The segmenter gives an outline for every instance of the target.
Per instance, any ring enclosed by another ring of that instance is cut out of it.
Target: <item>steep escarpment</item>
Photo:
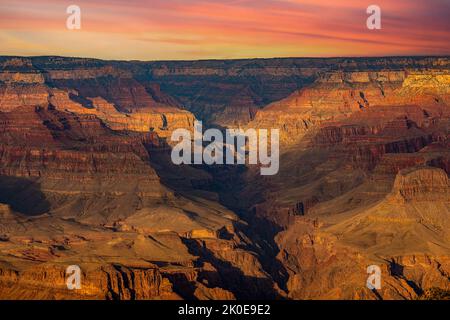
[[[140,77],[149,77],[160,84],[162,89],[176,98],[199,118],[208,122],[224,126],[231,126],[244,125],[255,117],[255,112],[269,104],[285,98],[295,91],[308,86],[318,78],[324,78],[323,73],[341,73],[345,71],[359,72],[363,73],[368,70],[378,73],[383,79],[387,77],[391,81],[397,81],[396,70],[434,69],[449,69],[449,61],[447,57],[437,58],[417,58],[400,57],[398,58],[343,58],[321,59],[298,58],[233,60],[225,61],[197,61],[161,62],[143,63],[149,68],[149,75],[141,72]]]
[[[237,234],[236,228],[242,223],[236,215],[216,202],[178,194],[163,184],[150,161],[154,153],[168,151],[167,137],[177,128],[192,129],[193,115],[177,107],[163,104],[175,101],[163,93],[154,84],[150,93],[126,73],[107,66],[73,61],[67,65],[63,62],[43,72],[25,58],[7,62],[16,69],[14,77],[5,77],[2,105],[0,113],[0,189],[1,217],[0,238],[1,284],[0,297],[4,299],[175,299],[234,299],[238,294],[238,287],[206,279],[203,275],[212,273],[211,279],[229,276],[239,277],[243,263],[234,268],[227,266],[242,256],[252,257],[252,265],[246,268],[250,275],[256,274],[264,279],[266,286],[273,286],[273,280],[257,266],[258,258]],[[224,267],[217,269],[195,251],[189,242],[208,241],[212,247],[220,243],[233,249],[227,255],[209,259]],[[72,291],[67,288],[65,269],[71,265],[78,265],[83,273],[81,289]],[[27,72],[40,74],[42,78],[28,77]]]
[[[56,57],[2,57],[0,75],[0,298],[59,299],[415,299],[449,291],[449,185],[449,58],[271,59],[184,62],[128,62]],[[191,130],[195,119],[193,113],[207,124],[281,130],[280,171],[276,176],[261,176],[259,166],[175,166],[170,159],[170,134],[179,127]],[[65,269],[77,264],[82,270],[81,290],[67,290]],[[367,289],[367,266],[379,265],[382,279],[381,289]]]
[[[253,169],[245,174],[249,185],[240,191],[243,197],[253,196],[258,200],[246,207],[274,233],[278,251],[277,257],[289,275],[282,280],[290,298],[375,299],[410,299],[418,297],[435,286],[448,291],[449,282],[448,260],[450,249],[447,221],[449,213],[448,157],[449,121],[449,77],[447,68],[426,70],[388,70],[378,70],[325,72],[312,84],[294,93],[288,98],[271,104],[257,113],[255,119],[247,126],[261,128],[279,128],[281,135],[280,173],[275,177],[261,179]],[[372,292],[365,287],[366,268],[371,265],[380,265],[383,277],[382,289]]]
[[[180,196],[163,186],[149,162],[154,150],[166,147],[161,138],[168,137],[176,127],[192,128],[193,118],[188,112],[180,110],[175,100],[164,94],[152,83],[141,84],[126,70],[98,61],[78,59],[36,59],[16,58],[4,61],[1,107],[1,169],[1,187],[2,217],[0,250],[3,263],[2,278],[2,298],[74,298],[149,299],[179,297],[191,299],[229,299],[246,294],[240,288],[246,284],[265,282],[261,294],[274,285],[271,277],[262,270],[256,254],[251,252],[237,235],[234,226],[239,220],[233,213],[214,202]],[[84,273],[81,291],[69,292],[64,282],[66,265],[79,265]],[[195,248],[204,241],[208,241],[208,248],[220,247],[215,254],[206,254]]]
[[[278,292],[271,277],[262,270],[257,254],[249,250],[244,240],[239,237],[232,226],[228,226],[228,231],[206,232],[207,228],[184,234],[180,232],[179,228],[189,228],[189,221],[178,226],[178,232],[169,231],[170,226],[162,226],[163,221],[153,221],[152,228],[133,228],[128,221],[108,226],[82,222],[78,219],[61,218],[54,214],[37,216],[31,219],[7,207],[1,210],[2,216],[0,251],[0,298],[5,299],[178,299],[234,299],[238,297],[273,297],[283,294]],[[81,289],[69,290],[66,284],[67,278],[66,267],[77,264],[81,270]],[[164,213],[172,219],[171,207],[167,207]],[[245,289],[250,285],[257,291],[251,293]],[[149,211],[146,216],[151,219],[153,214]]]
[[[448,70],[450,64],[447,57],[348,58],[316,59],[304,58],[192,61],[129,62],[57,57],[36,57],[32,58],[12,57],[3,57],[0,61],[3,71],[0,77],[1,82],[15,79],[30,83],[46,83],[58,88],[62,87],[75,89],[81,97],[102,97],[122,110],[135,110],[150,105],[159,105],[181,107],[191,111],[198,118],[207,122],[222,126],[231,126],[244,125],[254,119],[256,111],[271,103],[286,98],[295,91],[306,87],[318,79],[329,82],[344,81],[377,81],[378,91],[389,90],[389,86],[383,87],[384,81],[395,82],[401,80],[402,74],[429,69],[440,70]],[[424,76],[419,82],[433,85],[433,80]],[[350,71],[355,75],[348,77],[341,74]],[[365,71],[370,71],[375,75],[369,76],[365,75]],[[326,89],[321,92],[327,95]]]
[[[439,287],[447,291],[449,286],[448,242],[449,190],[448,177],[441,169],[419,168],[399,173],[391,192],[379,201],[370,205],[339,214],[330,210],[333,204],[328,205],[326,210],[317,207],[316,214],[310,213],[307,218],[299,217],[284,231],[277,236],[277,242],[280,246],[279,258],[290,267],[288,286],[293,297],[302,298],[317,296],[325,298],[374,298],[381,297],[385,299],[413,298],[434,287]],[[375,264],[382,268],[382,289],[373,294],[364,289],[365,267]],[[407,198],[403,194],[409,194],[412,187],[416,196]],[[339,201],[332,201],[335,206]]]
[[[257,113],[254,120],[248,126],[253,127],[267,127],[280,128],[282,142],[287,145],[299,142],[316,125],[332,121],[352,123],[357,122],[356,118],[361,118],[361,122],[366,126],[393,120],[403,114],[413,121],[430,122],[442,116],[448,118],[449,90],[450,77],[448,69],[403,71],[386,71],[328,72],[320,76],[312,85],[295,92],[287,98],[272,104]]]
[[[155,131],[162,137],[167,138],[174,129],[181,128],[192,128],[194,116],[185,110],[181,110],[176,100],[161,92],[157,83],[151,82],[144,85],[135,80],[131,71],[99,60],[52,58],[43,61],[38,58],[10,58],[3,62],[3,67],[0,73],[0,109],[6,113],[24,105],[45,106],[49,104],[62,111],[95,115],[102,119],[106,125],[117,130],[126,130],[142,132]]]
[[[137,268],[130,268],[117,265],[111,265],[95,270],[90,270],[81,277],[82,288],[78,290],[67,290],[65,271],[64,266],[54,265],[40,265],[39,267],[21,271],[12,271],[9,269],[2,269],[0,277],[0,283],[2,283],[2,288],[0,291],[0,298],[5,299],[10,299],[14,297],[20,297],[23,299],[120,299],[124,300],[137,299],[179,299],[180,297],[173,293],[172,286],[168,279],[163,277],[157,267]]]

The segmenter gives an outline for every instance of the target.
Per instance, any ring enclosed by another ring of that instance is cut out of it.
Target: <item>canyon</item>
[[[54,57],[4,57],[0,57],[0,299],[398,299],[442,299],[450,296],[450,57],[310,58],[189,61],[105,61],[93,59]],[[279,174],[261,177],[259,165],[174,165],[170,158],[173,132],[178,129],[194,130],[195,120],[202,120],[206,128],[278,129],[280,133]],[[82,269],[81,290],[67,290],[65,269],[74,264]],[[378,265],[382,270],[381,290],[366,288],[367,266]]]

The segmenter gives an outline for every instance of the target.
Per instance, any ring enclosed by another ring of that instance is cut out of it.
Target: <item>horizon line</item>
[[[113,62],[184,62],[217,61],[234,61],[257,60],[277,60],[300,59],[320,60],[343,59],[371,59],[394,58],[450,58],[450,54],[436,55],[390,55],[368,56],[361,56],[357,55],[353,56],[325,56],[321,57],[301,56],[294,56],[282,57],[278,56],[270,57],[256,57],[234,58],[217,58],[195,59],[171,59],[167,60],[161,59],[149,60],[129,59],[131,60],[123,59],[110,59],[81,56],[44,55],[7,55],[0,54],[0,58],[54,58],[77,59],[95,60]]]

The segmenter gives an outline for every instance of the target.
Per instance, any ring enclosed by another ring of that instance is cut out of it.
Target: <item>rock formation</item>
[[[128,62],[56,57],[0,57],[0,299],[418,299],[442,297],[450,290],[450,187],[448,178],[450,158],[450,58],[408,58],[261,59],[220,61]],[[256,166],[176,166],[170,162],[170,134],[179,127],[191,130],[196,116],[207,125],[281,130],[280,174],[263,178]],[[82,289],[67,290],[65,269],[71,265],[80,265]],[[369,290],[366,285],[368,265],[380,266],[382,274],[381,290]]]

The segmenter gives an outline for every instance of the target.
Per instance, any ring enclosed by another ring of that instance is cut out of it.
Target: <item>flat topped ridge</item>
[[[136,70],[149,67],[156,69],[165,68],[172,73],[178,70],[170,68],[188,68],[192,70],[200,68],[209,68],[224,69],[243,68],[248,69],[272,67],[313,68],[328,68],[332,70],[381,70],[386,67],[390,68],[419,67],[437,67],[441,68],[446,67],[450,68],[450,56],[404,57],[340,57],[318,58],[301,57],[281,58],[226,59],[220,60],[195,60],[139,61],[104,60],[91,58],[48,56],[25,57],[15,56],[0,56],[0,69],[32,67],[41,70],[47,70],[102,67],[107,66],[114,66],[124,69],[129,69],[136,68]]]

